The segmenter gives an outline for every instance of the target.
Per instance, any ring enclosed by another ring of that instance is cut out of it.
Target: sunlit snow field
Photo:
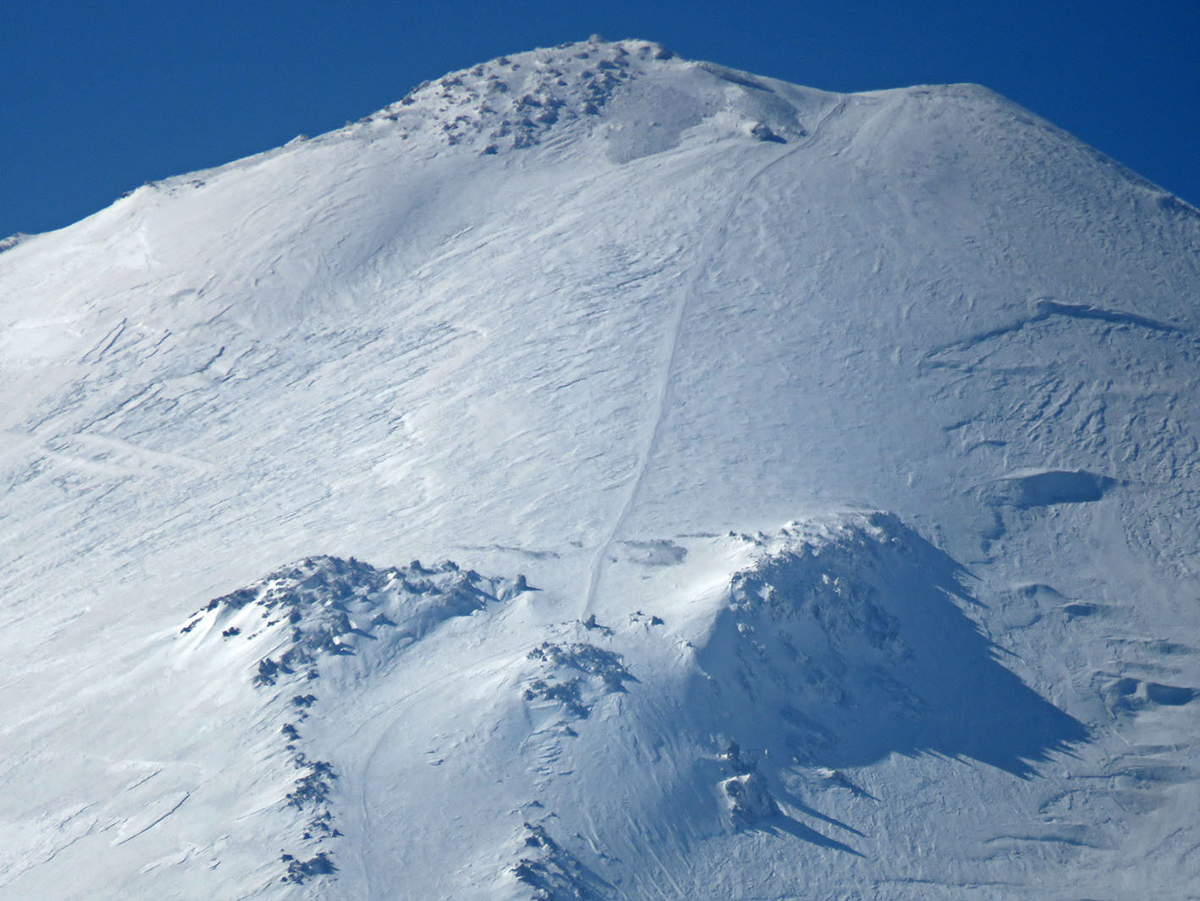
[[[843,97],[673,57],[653,43],[581,43],[507,57],[440,79],[355,125],[223,167],[150,184],[63,231],[14,239],[0,255],[0,754],[0,896],[18,898],[1093,898],[1200,897],[1198,492],[1200,488],[1200,213],[1030,114],[977,85],[928,86]]]

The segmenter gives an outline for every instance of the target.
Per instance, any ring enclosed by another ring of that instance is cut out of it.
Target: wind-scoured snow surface
[[[75,226],[0,244],[0,896],[18,898],[674,899],[1200,898],[1200,554],[1200,213],[1000,97],[969,84],[839,96],[674,57],[654,43],[594,41],[515,55],[448,76],[346,129],[215,169],[147,185]]]

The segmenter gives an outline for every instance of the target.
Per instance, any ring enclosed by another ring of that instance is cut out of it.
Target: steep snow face
[[[67,230],[0,242],[0,684],[5,685],[0,887],[19,896],[88,897],[117,884],[123,897],[791,897],[851,891],[880,898],[1185,896],[1200,876],[1196,826],[1200,597],[1194,523],[1199,495],[1200,214],[987,90],[960,85],[839,96],[677,58],[650,42],[589,42],[515,55],[448,76],[348,128],[215,169],[148,185]],[[376,570],[413,556],[450,563]]]

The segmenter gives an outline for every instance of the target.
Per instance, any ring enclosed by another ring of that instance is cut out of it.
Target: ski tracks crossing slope
[[[592,613],[605,561],[632,511],[646,476],[650,461],[660,443],[665,415],[671,404],[672,374],[675,368],[683,326],[693,297],[697,294],[717,255],[725,244],[729,225],[739,207],[756,183],[768,172],[787,159],[814,146],[819,140],[827,123],[844,111],[848,98],[842,97],[823,114],[807,139],[777,155],[750,175],[728,205],[704,243],[697,259],[695,276],[689,281],[677,304],[673,321],[666,340],[666,347],[658,379],[659,389],[652,417],[653,423],[639,458],[636,473],[629,483],[629,487],[621,507],[605,537],[598,547],[589,567],[587,584],[580,610],[581,619]]]

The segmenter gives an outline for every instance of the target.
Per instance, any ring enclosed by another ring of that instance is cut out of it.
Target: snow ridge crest
[[[498,58],[420,85],[401,100],[366,118],[365,122],[397,121],[408,129],[438,133],[449,145],[470,144],[485,154],[533,146],[543,141],[555,125],[596,117],[618,89],[652,67],[674,59],[673,54],[658,43],[636,40],[607,42],[597,38]]]

